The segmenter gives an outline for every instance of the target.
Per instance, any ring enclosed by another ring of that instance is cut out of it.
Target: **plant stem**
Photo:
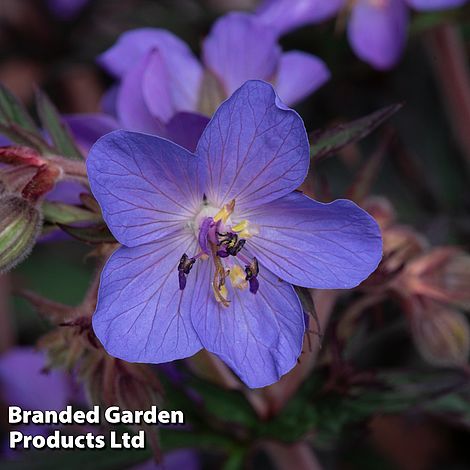
[[[457,26],[450,24],[445,24],[430,31],[426,37],[426,41],[434,68],[435,74],[452,123],[454,133],[463,155],[468,173],[470,174],[470,74],[468,66],[467,56],[462,38]]]

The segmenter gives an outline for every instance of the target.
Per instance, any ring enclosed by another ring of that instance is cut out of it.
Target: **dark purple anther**
[[[186,285],[186,280],[187,282],[186,276],[184,273],[180,272],[178,274],[179,280],[179,284],[180,290],[184,290],[184,289]]]
[[[229,255],[236,256],[241,250],[246,242],[246,240],[244,239],[240,239],[232,246],[227,246],[226,250]]]
[[[259,282],[257,278],[258,277],[253,277],[247,281],[249,281],[249,289],[251,293],[256,294],[259,288]]]
[[[230,256],[236,256],[241,250],[246,242],[246,239],[239,239],[237,234],[233,232],[222,233],[217,233],[219,240],[218,245],[223,247],[223,249],[218,251],[217,254],[219,257],[224,258]]]
[[[178,268],[179,286],[182,291],[185,288],[186,284],[186,275],[188,275],[190,271],[196,260],[196,258],[189,258],[185,252],[182,256],[178,265]]]
[[[249,283],[249,288],[251,293],[256,294],[259,288],[259,282],[257,276],[259,273],[259,264],[255,256],[250,264],[245,266],[246,279]]]

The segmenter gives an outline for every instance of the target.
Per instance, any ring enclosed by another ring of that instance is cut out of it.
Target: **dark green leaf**
[[[243,448],[239,448],[241,449],[236,449],[232,452],[231,452],[226,460],[223,465],[222,470],[239,470],[243,468],[244,461],[246,457],[247,451]]]
[[[39,131],[31,118],[23,106],[11,92],[0,83],[0,123],[6,126],[9,126],[16,123],[18,126],[34,135],[38,138],[41,138]]]
[[[253,409],[244,396],[240,391],[224,389],[214,384],[195,378],[190,383],[191,387],[199,393],[204,400],[205,407],[205,411],[209,414],[213,415],[221,421],[239,424],[248,427],[255,425],[257,421],[257,417]]]
[[[84,242],[93,244],[106,243],[118,243],[114,237],[111,233],[108,228],[105,224],[99,224],[91,226],[87,226],[83,227],[61,224],[59,222],[58,226],[64,231],[71,236],[79,240]]]
[[[309,289],[297,286],[295,286],[295,290],[301,302],[304,311],[307,315],[313,319],[315,323],[316,331],[311,328],[310,325],[309,331],[315,331],[321,340],[322,334],[321,327],[319,321],[314,302],[311,294]]]
[[[37,97],[37,110],[44,128],[48,133],[59,154],[68,157],[78,159],[83,159],[83,157],[68,129],[68,128],[62,120],[60,115],[55,107],[46,95],[38,90]]]
[[[16,123],[9,124],[0,123],[0,134],[6,137],[15,143],[25,146],[31,147],[37,150],[43,154],[51,153],[52,151],[51,147],[40,137],[39,137],[34,133],[22,128]]]
[[[330,129],[315,131],[310,135],[311,147],[311,157],[317,161],[318,160],[332,155],[336,153],[345,146],[358,141],[365,137],[401,109],[403,105],[399,103],[381,109],[367,116],[345,124],[340,124]]]
[[[102,219],[99,215],[86,209],[62,203],[44,201],[42,205],[42,209],[45,221],[55,224],[62,224],[67,225],[79,222],[98,222]]]
[[[235,446],[233,439],[215,431],[202,433],[194,430],[190,431],[174,430],[166,428],[162,428],[160,431],[160,439],[162,446],[163,452],[181,448],[196,448],[210,450],[218,449],[225,450],[232,450]]]

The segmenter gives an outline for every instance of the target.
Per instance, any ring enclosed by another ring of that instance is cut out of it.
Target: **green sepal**
[[[367,136],[402,108],[403,104],[399,103],[381,109],[369,115],[353,121],[335,126],[328,129],[315,131],[310,134],[310,139],[311,143],[310,152],[311,158],[316,161],[331,156],[347,145],[357,142]]]
[[[75,159],[83,159],[83,156],[76,145],[72,136],[67,126],[63,121],[60,115],[55,107],[46,95],[42,92],[38,91],[36,96],[37,104],[37,109],[42,125],[49,135],[59,155]]]

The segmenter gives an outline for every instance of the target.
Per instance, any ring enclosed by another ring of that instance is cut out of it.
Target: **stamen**
[[[229,275],[231,283],[234,288],[241,289],[239,290],[245,289],[248,287],[248,283],[245,277],[245,273],[241,267],[239,266],[241,265],[235,264],[231,269]]]
[[[246,218],[230,228],[232,231],[237,233],[240,238],[247,239],[251,238],[259,233],[259,227],[255,224],[251,224]]]
[[[217,250],[217,256],[224,258],[231,256],[236,256],[241,250],[246,242],[247,241],[243,239],[239,239],[238,235],[232,232],[228,232],[223,234],[217,233],[218,236],[222,238],[219,241],[218,245],[225,247],[221,250]]]
[[[196,261],[196,257],[189,258],[185,252],[180,259],[178,266],[179,287],[183,291],[186,285],[187,276],[190,272],[193,266]]]
[[[235,232],[241,232],[247,228],[249,224],[248,220],[244,219],[244,220],[233,226],[232,225],[232,230]]]
[[[229,203],[224,206],[214,217],[214,222],[222,221],[223,224],[225,224],[230,216],[233,212],[235,207],[235,199],[232,199]]]
[[[225,283],[225,279],[228,273],[226,271],[222,263],[220,258],[217,254],[217,247],[213,243],[209,243],[211,247],[215,269],[212,285],[216,300],[226,307],[230,306],[229,305],[228,296],[228,292]]]
[[[220,288],[217,288],[213,283],[213,291],[217,302],[221,303],[224,307],[228,307],[230,302],[229,302],[227,298],[228,296],[228,291],[226,286],[224,285],[218,287]]]
[[[251,293],[256,294],[259,288],[259,282],[257,278],[259,271],[259,264],[255,256],[250,264],[245,266],[245,271],[246,275],[245,279],[249,282],[250,290]]]

